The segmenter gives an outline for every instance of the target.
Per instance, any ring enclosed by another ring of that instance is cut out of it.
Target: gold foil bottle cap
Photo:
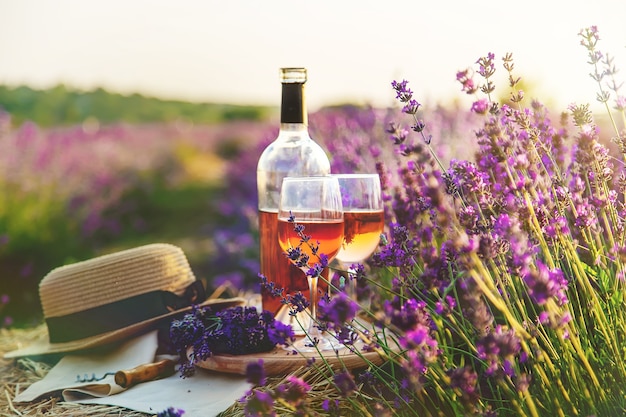
[[[280,68],[280,79],[281,83],[305,83],[307,80],[307,73],[306,68],[294,67],[287,68]]]

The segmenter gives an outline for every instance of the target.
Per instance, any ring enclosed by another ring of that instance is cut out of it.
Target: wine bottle
[[[280,77],[282,90],[279,132],[276,139],[264,150],[259,159],[257,169],[258,205],[260,241],[260,263],[261,273],[278,288],[284,289],[284,296],[301,291],[308,299],[308,284],[305,274],[288,260],[278,244],[278,208],[282,179],[287,176],[325,175],[330,173],[330,161],[322,147],[311,138],[308,131],[308,119],[305,96],[305,83],[307,79],[306,68],[280,68]],[[284,322],[290,321],[280,297],[273,296],[267,289],[262,288],[262,308],[271,312],[278,319]]]

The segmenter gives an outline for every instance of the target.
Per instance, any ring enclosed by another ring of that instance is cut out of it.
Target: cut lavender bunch
[[[195,364],[206,359],[214,354],[225,353],[238,355],[270,351],[277,345],[288,345],[294,336],[292,327],[275,320],[272,314],[266,311],[258,312],[255,307],[246,307],[238,306],[215,312],[210,307],[204,308],[195,308],[181,319],[173,321],[170,327],[170,338],[172,344],[181,358],[180,374],[184,377],[193,375]]]

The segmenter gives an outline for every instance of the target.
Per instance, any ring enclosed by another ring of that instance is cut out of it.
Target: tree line
[[[251,120],[266,120],[276,109],[270,107],[190,102],[186,101],[161,99],[137,94],[123,95],[100,88],[90,91],[82,91],[59,84],[51,88],[39,90],[26,86],[11,87],[0,85],[0,109],[11,114],[13,123],[18,125],[26,121],[31,121],[42,127],[77,124],[93,117],[103,124],[117,122],[137,123],[172,122],[181,120],[198,124],[209,124],[238,119]]]

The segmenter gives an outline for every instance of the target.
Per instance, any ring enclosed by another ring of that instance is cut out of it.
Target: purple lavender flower
[[[419,327],[420,326],[431,327],[431,319],[424,302],[413,299],[403,300],[396,296],[392,301],[387,301],[384,306],[385,318],[392,324],[399,329],[405,331],[410,331]]]
[[[389,303],[385,305],[386,314],[391,314],[390,321],[400,329],[405,330],[404,335],[399,338],[399,345],[406,349],[405,358],[402,365],[406,375],[406,382],[411,389],[421,390],[424,376],[429,365],[436,360],[439,354],[438,343],[431,335],[431,331],[433,324],[430,319],[424,302],[409,299],[402,306],[398,306],[397,311],[390,311],[393,304]]]
[[[459,221],[462,226],[466,229],[467,233],[472,234],[476,234],[479,232],[478,228],[480,220],[480,217],[478,212],[474,206],[469,205],[463,207],[459,209]]]
[[[308,393],[312,387],[301,378],[292,375],[287,377],[285,382],[276,387],[276,396],[297,407],[305,401]]]
[[[246,417],[272,417],[277,415],[274,409],[274,399],[270,393],[265,392],[258,390],[253,390],[250,394],[244,401],[244,412]]]
[[[405,80],[398,82],[394,80],[391,84],[393,89],[396,91],[396,99],[404,103],[408,102],[412,99],[413,93],[407,86],[409,81]]]
[[[294,263],[294,265],[300,268],[308,266],[309,260],[309,255],[302,251],[303,250],[299,247],[289,248],[286,253],[288,259]]]
[[[427,371],[427,364],[425,359],[419,350],[408,350],[405,354],[405,362],[402,364],[405,375],[403,378],[399,378],[401,382],[407,389],[412,390],[420,391],[423,389],[424,377]]]
[[[162,411],[157,414],[157,417],[180,417],[186,412],[182,409],[178,409],[173,407],[170,407],[165,410]]]
[[[266,276],[259,272],[258,276],[261,282],[261,287],[267,290],[269,294],[270,294],[274,297],[278,297],[282,299],[284,292],[284,288],[277,287],[275,282],[268,280]]]
[[[306,276],[316,278],[321,276],[324,270],[324,269],[328,267],[328,256],[323,253],[319,253],[318,258],[319,262],[317,262],[311,267],[306,271]]]
[[[469,74],[469,70],[467,69],[462,71],[458,71],[456,75],[456,79],[461,83],[462,87],[462,91],[470,95],[476,93],[477,89],[473,80]]]
[[[483,98],[476,101],[472,104],[471,111],[481,115],[486,114],[489,109],[489,101]]]
[[[374,266],[381,267],[400,267],[408,273],[414,264],[413,257],[413,249],[408,236],[409,231],[406,227],[396,224],[390,224],[391,236],[391,240],[388,245],[381,247],[373,256],[371,261]]]
[[[537,304],[542,305],[546,303],[549,298],[556,297],[560,305],[567,303],[566,289],[567,291],[568,282],[564,275],[562,270],[558,269],[551,270],[544,264],[539,259],[536,263],[536,268],[528,272],[522,277],[528,288],[528,293]]]
[[[390,134],[389,137],[392,143],[396,145],[400,145],[400,144],[404,143],[409,133],[408,130],[397,127],[394,123],[390,123],[386,131]]]
[[[346,371],[342,371],[344,372],[336,373],[333,377],[333,381],[336,386],[341,394],[345,397],[350,396],[353,392],[357,390],[357,386],[351,373]]]
[[[495,69],[494,60],[495,56],[493,53],[489,52],[486,57],[481,57],[475,62],[479,64],[478,72],[482,77],[488,78],[495,73]]]
[[[282,303],[290,305],[290,309],[289,314],[294,316],[308,308],[310,304],[307,298],[300,292],[296,292],[298,293],[288,295]]]
[[[459,368],[456,368],[448,371],[448,375],[450,379],[450,387],[460,390],[464,402],[473,402],[479,397],[478,386],[478,376],[474,369],[468,366]]]
[[[411,99],[410,99],[403,108],[402,111],[404,113],[413,115],[416,114],[421,104],[416,101],[417,100]]]
[[[246,380],[250,383],[255,386],[260,386],[265,385],[266,380],[266,376],[263,364],[263,360],[261,359],[256,362],[249,363],[246,367]]]
[[[459,305],[464,317],[468,320],[479,335],[484,335],[491,328],[494,318],[474,280],[470,278],[457,281],[456,290],[459,295]]]
[[[335,399],[333,400],[326,398],[322,403],[321,408],[331,416],[341,417],[339,416],[341,416],[339,404],[339,400]]]
[[[274,321],[274,325],[268,328],[268,336],[271,342],[276,345],[280,345],[287,346],[295,340],[295,334],[292,326],[283,323],[279,321]]]
[[[320,321],[325,322],[329,329],[330,328],[339,329],[354,318],[358,310],[358,304],[344,293],[340,292],[331,297],[322,297],[320,300],[317,312],[318,318]]]
[[[451,314],[451,311],[456,307],[457,303],[455,298],[446,294],[445,299],[441,300],[437,300],[435,304],[435,312],[440,315],[447,315]]]
[[[518,355],[521,349],[521,344],[519,339],[513,329],[505,330],[502,326],[498,326],[480,339],[476,344],[478,357],[486,361],[488,367],[486,371],[487,375],[492,375],[498,370],[498,366],[510,376],[512,376],[511,362],[514,356]]]
[[[205,331],[205,324],[203,318],[204,313],[199,311],[195,306],[190,313],[186,314],[182,319],[173,321],[170,327],[170,337],[176,347],[186,350],[186,348],[193,345],[198,340],[202,339]],[[180,353],[184,353],[181,349]]]
[[[533,262],[533,257],[537,249],[532,247],[528,241],[527,235],[521,230],[521,226],[519,220],[506,214],[501,214],[495,221],[493,227],[493,234],[494,238],[503,240],[508,242],[511,255],[509,259],[509,266],[513,274],[522,274],[529,269],[529,267]]]
[[[465,202],[475,202],[483,209],[493,205],[494,198],[492,194],[492,183],[488,174],[480,170],[478,166],[474,163],[469,161],[463,161],[452,159],[450,162],[450,166],[448,173],[450,180],[463,197]],[[475,210],[472,206],[467,206],[472,208],[472,214],[476,215]]]

